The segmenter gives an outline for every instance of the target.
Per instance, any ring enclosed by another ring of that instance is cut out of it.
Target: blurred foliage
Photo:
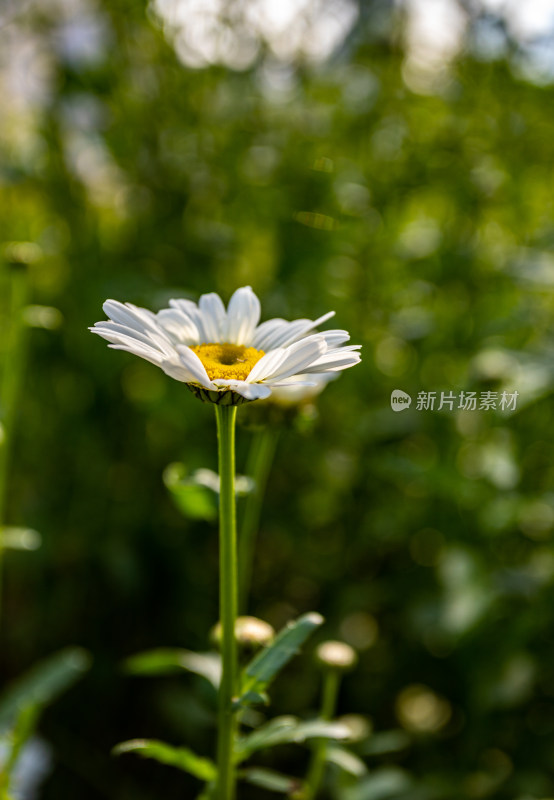
[[[554,481],[552,418],[554,276],[551,166],[553,157],[552,85],[527,83],[515,68],[517,52],[484,59],[469,46],[434,82],[418,87],[407,77],[401,18],[386,12],[387,2],[368,3],[345,43],[328,62],[279,65],[265,50],[248,70],[184,68],[154,14],[139,0],[9,5],[0,32],[5,95],[0,102],[0,242],[30,242],[41,254],[29,264],[29,363],[17,406],[5,522],[41,531],[43,546],[34,553],[6,552],[0,672],[6,682],[69,641],[91,650],[95,662],[88,676],[46,713],[40,729],[55,749],[55,767],[41,793],[44,798],[180,799],[199,785],[147,760],[110,758],[112,745],[132,737],[161,738],[210,755],[214,732],[201,700],[203,687],[190,675],[147,679],[123,675],[120,661],[136,652],[162,646],[206,650],[208,630],[217,619],[217,544],[214,526],[204,512],[184,521],[163,482],[164,469],[179,460],[188,473],[217,464],[213,412],[149,363],[109,350],[87,332],[108,296],[157,309],[171,298],[215,290],[225,297],[246,282],[262,297],[264,317],[315,317],[329,309],[364,347],[364,362],[330,385],[317,401],[319,416],[310,426],[288,424],[282,432],[267,490],[248,610],[279,627],[294,616],[315,608],[327,618],[324,635],[342,638],[360,650],[360,665],[343,683],[340,711],[370,715],[376,734],[362,754],[372,769],[356,786],[333,784],[340,798],[539,799],[554,795],[552,774],[554,719]],[[519,391],[518,412],[390,410],[390,392],[398,387],[415,397],[419,391]],[[274,711],[298,715],[319,703],[310,657],[294,661],[275,685]],[[245,471],[254,409],[240,409],[238,470]],[[263,765],[301,776],[308,760],[285,750]],[[380,730],[399,733],[399,747],[379,746]],[[5,331],[9,306],[2,301],[0,325]]]

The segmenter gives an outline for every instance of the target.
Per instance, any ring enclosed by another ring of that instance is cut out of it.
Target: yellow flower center
[[[245,380],[256,363],[264,356],[265,352],[251,347],[226,343],[218,343],[214,344],[203,344],[189,348],[194,351],[204,366],[210,380],[219,379]]]

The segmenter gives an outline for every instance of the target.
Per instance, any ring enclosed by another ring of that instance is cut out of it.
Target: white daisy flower
[[[317,383],[310,375],[334,373],[352,366],[360,361],[359,345],[344,345],[351,338],[345,330],[314,331],[317,327],[335,314],[330,312],[315,320],[301,319],[290,322],[277,318],[259,324],[261,310],[260,303],[250,286],[239,288],[233,295],[226,310],[220,297],[214,293],[201,295],[198,304],[186,299],[169,300],[170,307],[157,313],[129,304],[107,299],[103,308],[109,320],[96,323],[90,330],[108,340],[111,348],[125,350],[156,364],[169,376],[186,384],[195,395],[207,402],[231,405],[269,397],[273,389]]]

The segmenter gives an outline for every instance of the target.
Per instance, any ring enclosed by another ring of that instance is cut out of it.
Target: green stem
[[[311,762],[309,767],[303,796],[303,800],[313,800],[317,795],[324,776],[326,759],[327,740],[322,739],[317,741],[313,753]],[[328,721],[332,719],[335,714],[340,681],[340,672],[334,669],[329,669],[326,673],[324,679],[320,714],[321,718]]]
[[[244,509],[239,538],[239,607],[242,613],[246,613],[252,578],[256,540],[266,486],[274,456],[278,438],[278,431],[276,427],[267,426],[256,433],[253,438],[247,462],[247,475],[253,479],[254,483],[253,489],[247,496],[244,502]]]
[[[24,350],[24,335],[23,310],[26,303],[28,282],[27,270],[24,265],[18,265],[11,268],[7,274],[9,285],[9,306],[6,337],[3,352],[3,361],[1,373],[0,418],[0,612],[2,604],[2,577],[3,543],[2,529],[5,523],[5,508],[8,466],[18,396],[23,372]]]
[[[237,687],[237,651],[235,635],[235,624],[237,613],[237,566],[235,488],[235,432],[236,406],[216,406],[220,486],[219,524],[220,532],[220,618],[222,629],[221,651],[222,659],[222,673],[219,694],[218,739],[218,780],[216,796],[220,800],[235,800],[235,772],[233,760],[233,752],[236,729],[236,719],[232,706]]]

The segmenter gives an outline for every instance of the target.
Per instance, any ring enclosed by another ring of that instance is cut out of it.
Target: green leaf
[[[269,705],[270,701],[269,697],[265,692],[261,693],[249,691],[233,702],[233,708],[236,709],[248,707],[255,705]]]
[[[252,767],[241,772],[238,776],[251,784],[270,791],[285,794],[289,794],[301,788],[302,783],[298,778],[290,777],[269,769],[256,767]]]
[[[360,781],[353,787],[344,791],[344,800],[382,800],[395,799],[400,795],[404,796],[404,793],[412,788],[412,780],[407,772],[397,767],[384,767],[373,772],[368,776]]]
[[[39,533],[32,529],[28,528],[7,526],[0,529],[0,546],[4,549],[9,549],[31,551],[38,549],[41,543],[41,537]]]
[[[218,474],[208,469],[198,469],[189,475],[184,464],[179,462],[175,462],[168,465],[163,474],[164,483],[173,496],[174,501],[182,513],[188,518],[215,521],[218,515],[219,480]],[[253,490],[253,481],[246,476],[236,475],[235,490],[237,497],[245,496]]]
[[[282,744],[301,743],[313,738],[320,738],[340,740],[348,739],[349,729],[341,723],[331,722],[318,719],[304,722],[293,716],[282,716],[274,719],[247,736],[238,739],[235,746],[235,752],[238,762],[248,757],[255,751]]]
[[[152,759],[164,764],[175,767],[205,781],[214,781],[217,774],[216,766],[211,760],[197,755],[187,748],[180,747],[178,748],[157,740],[136,739],[120,743],[113,748],[112,753],[116,755],[132,752],[144,758]]]
[[[191,519],[198,519],[212,522],[216,520],[218,515],[218,504],[217,497],[212,488],[191,478],[186,478],[186,470],[183,464],[173,463],[166,468],[163,475],[164,483],[170,492],[175,503],[184,516]]]
[[[124,670],[130,674],[150,676],[173,674],[184,670],[202,676],[218,689],[221,675],[221,659],[218,653],[198,653],[184,649],[170,648],[159,648],[131,656],[124,663]]]
[[[39,706],[28,705],[22,708],[17,716],[12,728],[6,737],[6,752],[3,756],[3,762],[0,774],[0,798],[2,797],[1,790],[9,788],[11,775],[16,765],[22,749],[27,741],[32,735],[34,731],[39,713]]]
[[[22,710],[29,706],[42,707],[53,701],[60,694],[76,682],[90,666],[90,656],[84,649],[71,647],[67,648],[40,662],[10,686],[0,699],[0,727],[11,727]]]
[[[356,777],[361,777],[367,773],[367,766],[359,757],[346,748],[335,745],[326,746],[325,755],[327,761],[337,766],[344,771]]]
[[[365,743],[358,748],[363,755],[370,755],[375,756],[402,751],[409,747],[411,741],[409,736],[405,731],[398,729],[375,734],[372,734]]]
[[[271,645],[259,652],[247,666],[243,672],[241,696],[245,696],[250,691],[262,692],[282,668],[298,653],[300,648],[312,632],[325,621],[319,613],[312,612],[304,615],[297,620],[289,623],[285,628],[281,630]]]

